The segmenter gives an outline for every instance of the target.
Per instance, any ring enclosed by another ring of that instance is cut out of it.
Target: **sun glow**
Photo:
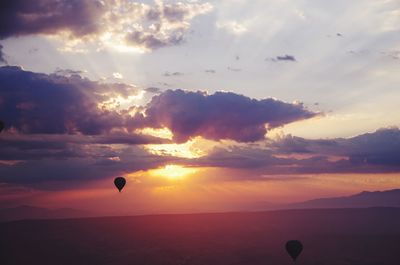
[[[180,144],[155,144],[145,145],[144,148],[149,152],[156,155],[165,156],[172,156],[192,159],[193,158],[197,158],[202,157],[208,154],[218,143],[198,137],[190,140],[184,143]],[[172,133],[170,138],[172,140]]]
[[[135,105],[142,100],[145,93],[145,92],[146,91],[142,90],[137,93],[138,94],[128,96],[126,97],[121,96],[111,97],[105,101],[98,103],[97,107],[100,109],[109,111],[126,109],[133,105]]]
[[[150,170],[149,173],[152,176],[161,177],[172,180],[178,180],[183,179],[188,176],[197,172],[199,170],[195,168],[188,168],[178,165],[166,165],[165,167],[157,169]]]
[[[138,129],[134,132],[140,134],[148,135],[165,139],[172,140],[173,136],[172,132],[167,128],[156,129],[148,127],[143,129]]]

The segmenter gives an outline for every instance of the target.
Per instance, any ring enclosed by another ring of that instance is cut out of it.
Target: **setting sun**
[[[165,167],[157,169],[154,169],[149,171],[150,175],[159,177],[163,177],[172,180],[179,180],[185,178],[185,177],[194,173],[198,171],[197,169],[193,168],[188,168],[178,165],[166,165]]]

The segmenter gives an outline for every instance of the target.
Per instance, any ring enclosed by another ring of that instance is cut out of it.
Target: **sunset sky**
[[[386,190],[400,187],[400,8],[399,0],[311,0],[306,1],[272,0],[169,1],[95,0],[40,0],[36,1],[12,0],[0,2],[0,119],[7,125],[0,135],[0,208],[31,205],[55,208],[68,207],[121,214],[215,211],[255,209],[269,204],[296,202],[315,198],[348,195],[366,190]],[[128,183],[120,194],[114,186],[113,179],[119,176],[125,177]]]

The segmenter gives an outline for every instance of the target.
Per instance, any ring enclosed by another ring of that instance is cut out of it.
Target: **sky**
[[[0,2],[0,95],[0,119],[6,125],[0,136],[0,208],[30,205],[54,208],[67,207],[126,214],[214,211],[254,209],[263,205],[296,202],[315,198],[348,195],[366,190],[384,190],[398,188],[400,184],[400,115],[398,104],[400,97],[400,2],[396,0],[313,1],[263,0],[180,1],[84,0],[41,0],[35,1],[12,0]],[[120,194],[113,185],[113,179],[119,176],[125,177],[128,183]]]

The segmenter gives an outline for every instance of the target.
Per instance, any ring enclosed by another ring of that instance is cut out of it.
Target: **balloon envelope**
[[[302,251],[303,250],[303,246],[301,242],[297,240],[291,240],[286,243],[286,249],[288,253],[294,261],[295,261]]]
[[[0,132],[4,129],[5,125],[3,121],[0,120]]]
[[[114,179],[114,183],[115,185],[119,191],[120,193],[121,191],[125,185],[126,183],[126,182],[125,178],[121,177],[118,177]]]

